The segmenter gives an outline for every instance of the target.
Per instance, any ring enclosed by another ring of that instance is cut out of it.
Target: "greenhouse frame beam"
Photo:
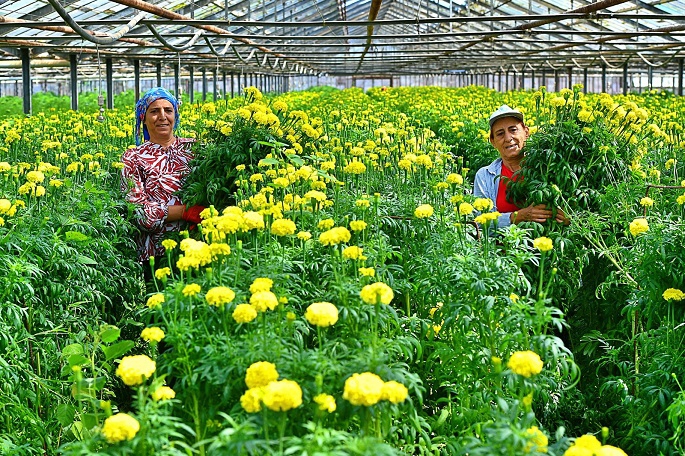
[[[23,106],[24,114],[31,115],[32,107],[32,89],[30,65],[30,53],[28,48],[21,48],[20,51],[22,66]]]

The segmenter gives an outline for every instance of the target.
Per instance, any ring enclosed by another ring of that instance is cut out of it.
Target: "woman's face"
[[[164,142],[172,137],[175,120],[175,113],[174,108],[171,102],[165,99],[158,99],[149,105],[145,115],[144,123],[150,136],[150,141],[154,143]]]
[[[514,117],[503,117],[495,122],[492,127],[490,141],[494,147],[498,150],[502,159],[506,161],[514,161],[522,159],[522,150],[529,135],[529,129],[518,119]]]

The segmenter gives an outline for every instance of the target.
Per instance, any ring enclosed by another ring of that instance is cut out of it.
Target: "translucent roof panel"
[[[146,64],[207,66],[228,71],[344,75],[385,75],[437,73],[458,71],[487,72],[528,69],[619,67],[627,63],[632,66],[675,67],[685,42],[685,1],[651,0],[549,1],[515,0],[468,1],[464,0],[261,0],[148,0],[0,0],[0,59],[17,60],[20,48],[29,48],[32,55],[65,63],[73,53],[81,65],[96,62],[98,58],[111,58],[115,65],[129,67],[134,59]]]

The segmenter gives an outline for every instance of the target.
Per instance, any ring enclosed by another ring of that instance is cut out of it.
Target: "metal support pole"
[[[71,103],[71,109],[78,112],[78,88],[77,65],[77,58],[76,54],[69,54],[70,66],[70,81]]]
[[[235,96],[235,74],[231,73],[231,98],[234,98]]]
[[[558,70],[554,70],[553,72],[554,76],[554,91],[557,92],[560,90],[560,83],[559,81],[560,79]]]
[[[136,101],[140,99],[140,62],[137,58],[133,61],[134,73],[134,96]]]
[[[213,96],[213,101],[216,102],[218,98],[218,83],[217,85],[218,79],[218,71],[216,67],[214,67],[212,71],[213,87],[213,92],[212,90]]]
[[[505,91],[509,92],[509,71],[507,71],[505,75]]]
[[[189,100],[191,104],[194,102],[194,69],[192,65],[191,65],[187,68],[189,68],[189,80],[190,78],[189,85]]]
[[[203,67],[201,71],[202,77],[202,99],[204,103],[207,99],[208,85],[206,68]]]
[[[681,96],[683,95],[683,75],[684,59],[680,58],[678,62],[678,95]]]
[[[651,90],[653,89],[653,69],[650,65],[650,67],[648,67],[648,89]]]
[[[106,78],[106,82],[107,104],[107,109],[114,109],[113,98],[113,63],[112,58],[105,58]]]
[[[180,100],[180,89],[181,85],[180,80],[180,64],[176,62],[173,66],[174,72],[174,85],[175,95],[178,100]]]
[[[583,69],[583,93],[585,93],[586,94],[588,90],[588,69],[587,67]]]
[[[607,88],[606,67],[606,66],[607,65],[602,65],[601,78],[602,88],[602,92],[606,94]]]
[[[161,87],[162,85],[162,66],[161,62],[157,62],[156,65],[156,71],[157,87]]]
[[[498,72],[499,78],[498,91],[502,93],[503,83],[502,79],[503,73],[500,69]]]
[[[572,67],[569,66],[567,69],[568,89],[573,89],[573,72]]]
[[[626,61],[623,66],[623,95],[627,95],[628,91],[628,86],[629,82],[628,75],[628,65],[627,61]]]
[[[225,100],[227,97],[227,78],[226,71],[224,70],[222,70],[222,74],[223,90],[223,99]]]
[[[535,71],[533,68],[531,71],[531,89],[535,90],[537,87],[535,77],[536,79]]]
[[[547,87],[547,73],[546,68],[543,68],[542,73],[542,77],[541,86],[543,86]]]
[[[30,115],[32,110],[32,84],[30,70],[30,53],[28,48],[21,48],[20,52],[22,63],[22,73],[23,95],[23,106],[24,114]]]

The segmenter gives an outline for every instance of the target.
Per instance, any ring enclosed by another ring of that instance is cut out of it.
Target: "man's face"
[[[496,120],[491,129],[490,142],[499,152],[502,159],[507,160],[515,160],[520,158],[525,142],[529,136],[529,129],[518,119],[514,117],[504,117]]]
[[[145,115],[144,123],[147,128],[151,140],[154,140],[158,138],[167,138],[171,136],[173,131],[173,127],[175,122],[175,114],[173,106],[170,101],[163,99],[158,99],[149,105]]]

